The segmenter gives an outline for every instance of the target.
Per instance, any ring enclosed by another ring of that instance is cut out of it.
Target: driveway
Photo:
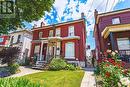
[[[44,71],[32,69],[28,67],[22,66],[18,67],[20,68],[21,72],[10,76],[8,77],[18,77],[30,74],[41,72],[42,72]]]

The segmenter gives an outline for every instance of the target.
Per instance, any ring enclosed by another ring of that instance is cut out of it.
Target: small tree
[[[2,60],[3,65],[4,64],[7,63],[8,65],[9,66],[16,62],[17,59],[19,54],[20,54],[20,48],[16,47],[7,47],[9,48],[5,48],[1,51],[0,52],[0,57]]]

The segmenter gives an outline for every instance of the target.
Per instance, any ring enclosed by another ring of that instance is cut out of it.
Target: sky
[[[40,20],[36,21],[34,21],[31,23],[24,22],[26,26],[25,28],[31,29],[34,24],[37,24],[35,25],[40,26],[41,22],[43,22],[47,25],[49,25],[63,22],[70,21],[78,19],[82,18],[81,17],[81,13],[84,12],[86,21],[87,40],[87,44],[85,45],[90,45],[91,49],[94,49],[95,47],[95,41],[93,36],[94,24],[95,23],[94,16],[94,11],[96,8],[99,13],[103,13],[115,10],[123,9],[128,8],[130,8],[130,0],[55,0],[55,4],[54,2],[53,7],[51,11],[50,12],[46,12],[46,13]]]

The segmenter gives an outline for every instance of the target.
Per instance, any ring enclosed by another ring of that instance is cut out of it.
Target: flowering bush
[[[130,83],[129,79],[125,80],[123,79],[122,81],[122,78],[126,78],[128,75],[128,71],[127,69],[123,69],[123,68],[125,64],[126,63],[118,59],[121,57],[119,56],[117,51],[113,52],[110,50],[106,50],[108,51],[104,52],[104,57],[106,58],[103,58],[103,59],[99,61],[100,73],[101,77],[102,75],[103,81],[103,87],[117,87],[121,86],[122,87],[126,87],[129,83],[130,85]],[[128,82],[123,82],[126,81]]]

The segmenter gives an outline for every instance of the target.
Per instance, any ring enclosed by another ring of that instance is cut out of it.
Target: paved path
[[[93,76],[94,72],[94,68],[85,68],[85,72],[84,76],[82,80],[81,86],[79,87],[96,87],[95,77]]]
[[[8,77],[18,77],[26,75],[35,73],[39,72],[43,72],[44,71],[32,69],[27,67],[21,66],[20,67],[21,72],[10,76]]]

